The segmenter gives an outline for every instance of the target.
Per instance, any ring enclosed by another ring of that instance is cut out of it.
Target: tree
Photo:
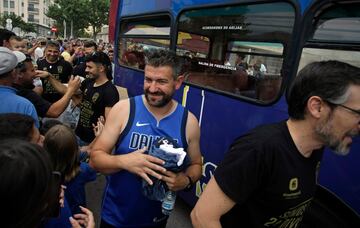
[[[1,15],[0,18],[0,24],[4,27],[6,27],[6,21],[7,19],[11,19],[12,21],[12,28],[11,30],[16,27],[20,28],[22,31],[27,32],[35,32],[35,29],[33,25],[29,23],[27,23],[19,16],[13,13],[9,13],[11,14]]]
[[[92,10],[89,18],[88,19],[90,26],[92,26],[93,32],[93,38],[95,39],[97,34],[101,31],[101,27],[105,24],[108,24],[109,11],[110,1],[108,0],[88,0],[89,2],[89,7],[95,10]]]
[[[55,25],[60,33],[64,34],[64,28],[63,23],[66,22],[67,32],[69,35],[70,31],[70,26],[73,21],[73,27],[74,35],[77,36],[83,32],[84,28],[88,27],[88,22],[87,20],[89,12],[87,10],[87,5],[86,7],[87,0],[79,0],[75,1],[71,0],[55,0],[53,5],[50,5],[46,14],[49,17],[55,20]]]
[[[73,27],[75,37],[79,35],[88,27],[92,25],[95,36],[100,30],[102,25],[109,23],[107,22],[109,7],[109,0],[75,0],[77,1],[69,0],[55,0],[53,5],[49,6],[48,11],[46,15],[56,21],[56,25],[61,33],[65,32],[64,31],[63,23],[66,22],[68,28],[70,28],[71,22],[73,22]],[[68,34],[71,31],[67,30]]]

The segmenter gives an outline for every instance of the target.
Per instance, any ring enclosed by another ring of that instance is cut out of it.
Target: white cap
[[[5,47],[0,47],[0,75],[9,72],[14,69],[17,65],[17,64],[26,60],[26,57],[24,53],[17,51],[12,51],[9,49]]]

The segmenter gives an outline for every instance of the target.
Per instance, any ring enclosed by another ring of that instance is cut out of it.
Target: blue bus
[[[130,97],[143,93],[144,67],[144,54],[151,48],[171,49],[184,59],[185,82],[174,98],[197,116],[201,129],[201,150],[203,154],[203,175],[192,192],[181,193],[183,198],[191,205],[195,203],[232,142],[238,136],[261,124],[279,121],[287,118],[286,96],[289,85],[301,68],[313,61],[335,59],[360,67],[360,1],[301,0],[142,0],[114,0],[112,6],[115,49],[115,83],[123,93]],[[319,186],[314,201],[308,213],[314,221],[323,220],[324,224],[345,227],[350,224],[359,224],[360,204],[360,141],[358,136],[354,141],[350,155],[340,157],[329,151],[325,151],[319,172]]]

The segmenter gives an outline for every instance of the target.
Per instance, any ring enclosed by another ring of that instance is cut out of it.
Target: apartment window
[[[9,6],[9,0],[3,0],[3,2],[4,8],[8,8]],[[15,8],[15,2],[14,1],[10,1],[10,8]]]
[[[34,15],[29,15],[28,18],[29,23],[30,22],[34,22]]]

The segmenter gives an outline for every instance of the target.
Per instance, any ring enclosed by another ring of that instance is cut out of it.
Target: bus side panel
[[[325,151],[321,164],[319,176],[319,183],[334,192],[344,201],[350,205],[355,211],[360,212],[360,184],[359,180],[360,172],[359,166],[360,156],[360,141],[358,136],[354,141],[350,153],[346,156],[342,156],[336,155],[332,152],[328,150]]]
[[[181,195],[190,205],[194,205],[210,178],[228,150],[232,142],[238,137],[253,128],[261,124],[280,121],[288,118],[285,110],[281,110],[277,105],[269,107],[265,107],[257,106],[220,95],[215,93],[202,90],[194,87],[190,87],[187,97],[186,107],[193,112],[200,122],[201,126],[201,135],[200,146],[203,157],[203,174],[201,179],[196,183],[196,187],[190,192],[182,192]],[[181,103],[184,92],[181,90],[176,93],[175,98]],[[285,107],[285,103],[278,106]],[[280,102],[283,103],[285,99],[281,99]]]

